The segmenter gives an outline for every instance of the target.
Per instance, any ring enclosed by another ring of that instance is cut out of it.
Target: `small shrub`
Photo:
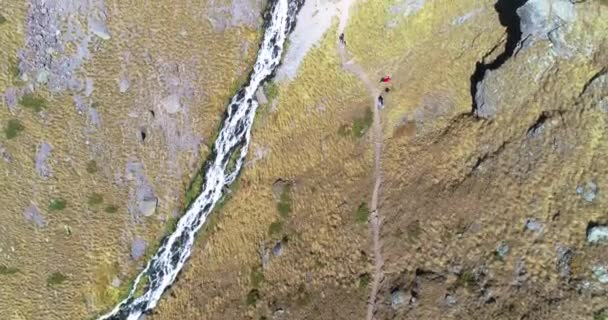
[[[65,275],[59,272],[55,272],[48,276],[47,281],[47,285],[50,286],[58,285],[64,282],[67,278]]]
[[[594,315],[593,320],[608,320],[608,308],[604,308],[594,313]],[[608,2],[608,0],[607,0],[607,4]]]
[[[88,204],[92,206],[98,205],[102,203],[103,203],[103,197],[101,194],[97,193],[94,193],[90,195],[88,199]]]
[[[255,305],[260,298],[260,294],[258,290],[257,289],[253,289],[247,294],[246,303],[248,305]]]
[[[369,285],[371,278],[371,277],[369,273],[365,273],[360,276],[359,277],[359,282],[358,284],[359,288],[365,288]]]
[[[48,207],[49,211],[57,211],[65,209],[67,202],[65,199],[61,198],[54,198],[56,199],[52,199]]]
[[[7,139],[11,139],[14,138],[21,132],[25,129],[24,127],[19,120],[15,119],[10,119],[4,129],[5,135]]]
[[[179,219],[175,217],[171,216],[172,217],[169,217],[165,224],[165,234],[170,234],[174,232],[176,230]]]
[[[408,224],[406,228],[407,236],[410,240],[417,240],[420,236],[422,229],[418,220],[416,220]]]
[[[1,14],[0,15],[0,25],[1,25],[7,22],[7,20],[5,16]]]
[[[201,172],[198,172],[197,174],[191,182],[186,191],[185,200],[184,200],[186,209],[188,207],[189,207],[199,194],[200,194],[203,182],[203,176]]]
[[[26,108],[29,108],[35,111],[35,112],[39,112],[43,109],[47,107],[46,102],[43,98],[34,95],[30,93],[23,96],[19,99],[19,104]]]
[[[265,280],[264,275],[262,269],[258,267],[254,268],[252,268],[250,276],[251,285],[255,288],[258,288],[260,284]]]
[[[278,221],[274,221],[276,222],[271,223],[269,227],[269,231],[268,232],[270,236],[276,235],[280,233],[282,229],[282,222]]]
[[[368,221],[369,215],[369,209],[367,205],[367,203],[363,202],[358,208],[356,212],[356,217],[357,221],[361,223],[365,223]]]
[[[278,210],[281,217],[286,218],[288,217],[292,210],[291,205],[292,201],[291,196],[291,187],[292,186],[289,185],[285,186],[281,194],[279,202],[277,205],[277,210]]]
[[[116,213],[118,211],[118,207],[114,205],[109,205],[105,207],[104,211],[107,213]]]
[[[91,174],[95,173],[98,171],[98,167],[96,161],[94,160],[89,160],[91,161],[87,162],[86,169],[87,172]]]
[[[352,128],[352,132],[356,138],[360,138],[364,136],[367,131],[370,127],[373,121],[373,111],[369,108],[367,108],[365,114],[362,118],[356,118],[353,123]]]
[[[266,97],[267,97],[268,101],[272,101],[273,100],[278,96],[279,92],[279,88],[277,84],[273,82],[268,82],[265,87],[264,89]]]
[[[4,265],[0,265],[0,275],[11,275],[16,273],[19,272],[19,269],[15,267],[8,267]]]
[[[458,276],[457,283],[458,285],[469,289],[476,285],[476,278],[473,272],[469,271],[464,271]]]

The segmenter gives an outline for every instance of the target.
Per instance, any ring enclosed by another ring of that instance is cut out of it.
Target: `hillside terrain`
[[[608,319],[608,214],[608,157],[608,3],[604,0],[307,0],[301,9],[278,71],[255,95],[258,102],[246,164],[197,237],[193,253],[178,278],[146,319],[592,319]],[[0,5],[0,130],[0,302],[1,319],[96,319],[127,295],[135,277],[201,190],[203,163],[210,155],[229,100],[248,79],[263,35],[265,0],[162,1],[74,0],[8,1]]]

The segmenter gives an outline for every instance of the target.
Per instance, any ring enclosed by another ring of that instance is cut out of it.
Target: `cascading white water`
[[[268,7],[265,16],[265,32],[252,73],[247,84],[236,93],[229,104],[217,139],[214,145],[214,151],[205,166],[205,177],[202,191],[180,219],[174,232],[162,240],[158,250],[135,280],[129,295],[110,312],[100,317],[100,320],[106,319],[119,320],[136,320],[145,312],[154,308],[167,288],[173,284],[178,274],[191,254],[196,234],[204,224],[209,214],[223,194],[223,190],[236,179],[245,159],[250,141],[252,124],[258,104],[254,99],[255,92],[264,81],[271,76],[280,63],[286,38],[295,25],[295,17],[305,0],[269,0]],[[229,173],[228,166],[234,156],[237,156],[234,170]],[[143,294],[135,297],[135,292],[145,284]],[[143,277],[147,277],[147,284],[142,283]]]

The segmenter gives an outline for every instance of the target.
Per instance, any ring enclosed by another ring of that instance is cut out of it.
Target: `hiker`
[[[391,77],[388,75],[383,77],[380,80],[380,82],[385,83],[387,83],[391,81]]]
[[[390,88],[388,87],[386,87],[384,91],[388,93],[389,91],[390,93]]]
[[[345,45],[344,33],[341,33],[339,36],[339,40],[341,44]]]
[[[384,107],[384,100],[381,94],[379,97],[378,95],[378,108],[381,109]]]

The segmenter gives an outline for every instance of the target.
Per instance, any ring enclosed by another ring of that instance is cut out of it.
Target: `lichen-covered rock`
[[[519,15],[521,23],[522,39],[538,40],[550,40],[554,47],[556,53],[561,56],[566,57],[570,56],[569,46],[564,39],[564,34],[567,33],[569,26],[576,18],[576,12],[574,3],[568,0],[528,0],[523,6],[517,9],[517,14]]]
[[[587,232],[587,242],[591,244],[595,244],[604,243],[608,242],[608,226],[604,225],[598,225],[594,224],[594,225],[589,226]]]

